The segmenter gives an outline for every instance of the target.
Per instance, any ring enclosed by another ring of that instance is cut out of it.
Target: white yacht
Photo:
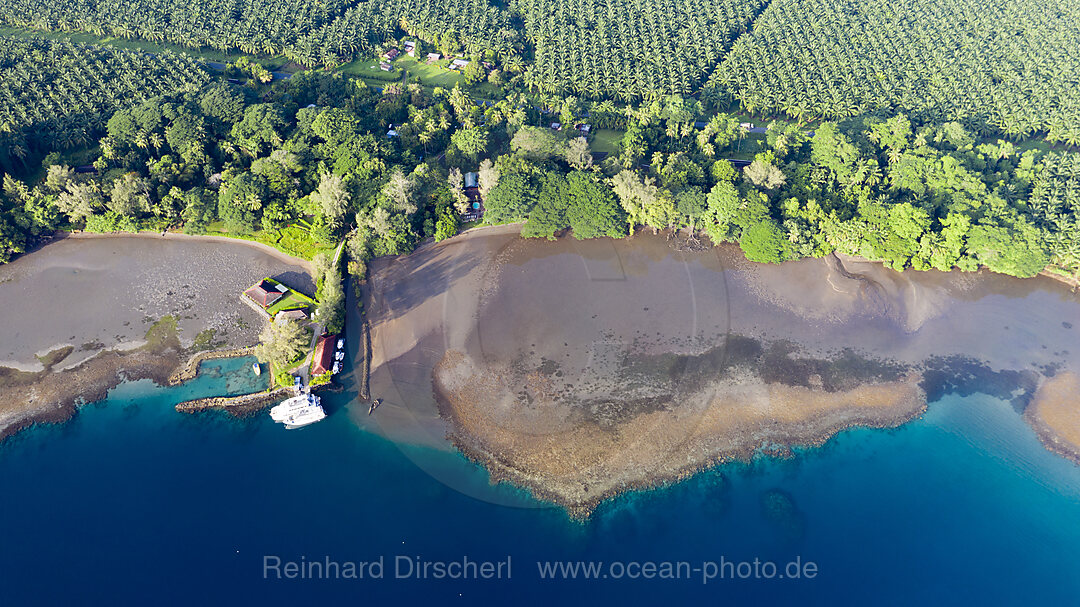
[[[320,421],[326,417],[325,412],[321,406],[319,397],[309,394],[302,394],[291,398],[277,405],[270,410],[271,418],[276,422],[284,424],[287,429],[296,429]]]
[[[276,422],[282,422],[293,414],[301,411],[309,406],[306,395],[299,395],[294,397],[290,398],[271,408],[270,413],[271,418]]]
[[[313,405],[306,408],[302,411],[291,416],[283,422],[286,429],[295,429],[318,422],[326,417],[325,412],[321,406],[317,405]]]

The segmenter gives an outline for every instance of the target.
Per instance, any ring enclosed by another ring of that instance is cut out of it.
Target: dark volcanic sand
[[[1080,301],[1067,287],[1048,279],[1019,280],[988,273],[894,272],[876,264],[834,257],[770,266],[747,263],[733,246],[681,253],[665,235],[638,234],[630,240],[528,241],[517,238],[515,225],[475,231],[402,258],[377,260],[372,264],[368,307],[373,343],[371,394],[386,401],[375,416],[357,421],[396,439],[444,447],[447,433],[466,454],[487,464],[497,478],[509,479],[569,507],[587,509],[602,497],[623,489],[667,481],[721,459],[744,458],[759,449],[781,452],[788,446],[819,443],[850,425],[890,426],[919,414],[928,395],[989,389],[1024,408],[1046,370],[1077,367],[1074,331],[1061,323],[1080,325]]]

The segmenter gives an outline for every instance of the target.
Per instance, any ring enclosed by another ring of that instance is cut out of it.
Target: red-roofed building
[[[244,292],[247,296],[264,308],[269,306],[283,295],[282,291],[278,290],[277,286],[265,280],[264,280]]]
[[[330,371],[333,366],[333,360],[335,349],[336,335],[325,335],[318,338],[314,353],[311,371],[313,375],[321,375]]]

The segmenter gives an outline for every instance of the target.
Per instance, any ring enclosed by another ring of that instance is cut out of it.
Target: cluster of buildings
[[[304,324],[309,323],[316,301],[291,289],[275,280],[266,278],[245,290],[241,299],[250,306],[264,314],[272,322],[294,321]],[[311,375],[316,376],[340,372],[344,355],[344,340],[335,335],[321,335],[316,341],[311,361]]]
[[[586,123],[576,123],[573,128],[583,137],[587,137],[591,131],[591,126]],[[563,124],[558,122],[553,122],[549,125],[551,129],[557,131],[563,131]]]
[[[308,305],[301,301],[295,302],[295,308],[291,305],[287,308],[275,309],[275,305],[290,293],[291,289],[280,283],[269,279],[264,279],[243,292],[250,301],[256,304],[259,309],[274,321],[279,322],[286,320],[302,322],[309,320]]]
[[[400,56],[401,52],[398,48],[390,48],[380,57],[384,60],[380,62],[380,68],[384,71],[391,71],[393,67],[392,62]],[[402,44],[406,54],[412,57],[415,57],[416,41],[406,41]]]
[[[397,47],[386,50],[381,56],[380,68],[385,71],[391,71],[393,68],[392,62],[401,55],[401,51]],[[448,67],[451,70],[462,70],[470,64],[470,60],[458,57],[452,60]],[[416,41],[404,41],[402,45],[405,53],[411,57],[415,57],[416,49]],[[440,52],[431,52],[426,55],[426,64],[432,65],[439,61],[444,57]],[[491,69],[491,64],[484,62],[485,67]]]

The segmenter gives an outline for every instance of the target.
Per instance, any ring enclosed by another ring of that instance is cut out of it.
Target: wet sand
[[[0,267],[0,304],[5,320],[0,327],[0,383],[6,391],[0,402],[0,439],[35,421],[66,420],[80,403],[98,400],[123,379],[150,378],[162,384],[197,350],[245,347],[255,344],[263,321],[257,314],[238,300],[239,292],[260,278],[272,275],[302,289],[312,289],[307,263],[239,241],[217,241],[173,235],[167,237],[141,235],[133,236],[67,237]]]
[[[424,248],[406,257],[373,262],[367,307],[372,328],[371,396],[385,399],[374,420],[357,421],[394,439],[445,448],[447,435],[467,455],[487,465],[497,480],[508,480],[573,509],[586,510],[603,497],[627,488],[661,484],[715,461],[743,459],[760,450],[781,452],[795,445],[814,445],[850,425],[891,426],[918,415],[927,401],[949,392],[989,391],[1023,411],[1044,374],[1057,369],[1078,369],[1073,325],[1080,324],[1080,299],[1063,284],[1044,278],[1021,280],[988,273],[897,272],[857,259],[832,257],[768,266],[746,262],[735,246],[683,252],[663,235],[639,234],[628,240],[526,241],[513,226],[475,232]]]

